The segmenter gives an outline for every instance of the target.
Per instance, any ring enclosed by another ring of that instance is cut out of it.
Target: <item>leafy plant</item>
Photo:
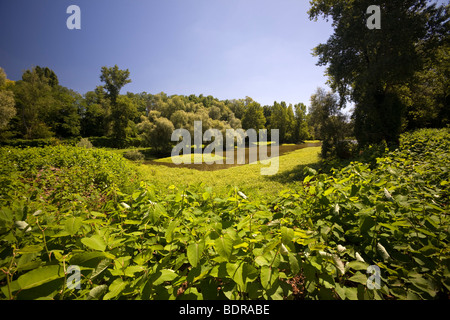
[[[230,189],[227,197],[217,197],[212,188],[201,186],[181,188],[171,185],[161,194],[150,183],[142,182],[126,190],[123,180],[112,174],[117,170],[128,178],[130,174],[123,159],[105,151],[64,147],[18,150],[9,148],[1,149],[2,159],[13,160],[7,169],[1,169],[0,250],[0,296],[4,299],[243,299],[425,299],[448,298],[450,290],[449,267],[449,157],[449,130],[424,130],[403,136],[400,148],[378,159],[375,168],[357,161],[331,174],[320,174],[310,168],[305,168],[300,187],[283,190],[275,200],[270,201],[254,198],[235,188]],[[81,173],[94,177],[98,164],[89,162],[92,158],[109,163],[108,186],[95,185],[96,197],[82,193]],[[380,268],[380,288],[371,290],[367,285],[370,275],[366,273],[370,265]],[[77,266],[81,272],[79,288],[66,285],[72,277],[70,266]],[[64,189],[65,183],[75,187],[80,185],[75,194]],[[48,195],[50,186],[39,180],[43,175],[55,190]],[[89,171],[82,171],[81,162]]]

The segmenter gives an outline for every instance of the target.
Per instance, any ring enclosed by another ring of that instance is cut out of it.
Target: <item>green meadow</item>
[[[259,162],[252,164],[247,164],[219,170],[211,171],[204,171],[186,168],[179,168],[169,167],[162,165],[140,164],[137,170],[141,173],[145,180],[155,185],[159,190],[163,191],[168,187],[172,185],[183,188],[193,185],[198,185],[202,184],[211,188],[219,196],[225,196],[232,188],[236,187],[249,195],[256,197],[267,197],[274,198],[283,188],[294,186],[298,183],[298,177],[301,175],[303,166],[313,166],[317,165],[319,161],[320,147],[312,147],[298,150],[279,156],[279,169],[277,174],[270,176],[265,176],[261,175],[261,168],[269,166]],[[171,157],[157,160],[163,162],[171,162]],[[192,161],[195,156],[192,154]]]

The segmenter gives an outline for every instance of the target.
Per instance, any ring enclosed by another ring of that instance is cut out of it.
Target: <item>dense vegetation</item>
[[[211,96],[178,95],[120,92],[131,81],[129,71],[117,67],[101,67],[101,85],[83,95],[60,85],[57,75],[50,68],[37,66],[25,71],[19,81],[10,81],[0,67],[0,270],[0,299],[407,299],[450,298],[449,203],[450,194],[449,65],[450,6],[438,6],[426,0],[383,1],[382,30],[370,30],[363,25],[366,10],[372,1],[312,0],[309,19],[323,17],[332,20],[334,33],[325,44],[318,45],[314,50],[319,65],[326,66],[332,93],[319,88],[312,96],[309,110],[304,103],[288,105],[284,102],[263,106],[249,97],[244,99],[220,100]],[[296,143],[311,139],[322,139],[322,147],[303,149],[281,156],[279,173],[269,177],[259,175],[261,163],[230,168],[217,173],[159,166],[132,162],[167,154],[173,146],[171,135],[174,129],[185,128],[193,135],[194,121],[202,120],[203,129],[279,129],[280,143]],[[341,111],[346,102],[354,103],[351,119]],[[72,283],[78,269],[80,273],[80,283]],[[381,277],[373,288],[375,274]]]
[[[298,187],[281,191],[276,199],[266,201],[249,197],[237,188],[231,188],[227,197],[217,197],[212,187],[194,186],[183,188],[168,184],[165,192],[156,192],[150,181],[142,182],[133,172],[133,166],[118,154],[102,150],[63,146],[25,149],[1,148],[0,250],[0,295],[5,299],[52,298],[57,299],[415,299],[447,298],[450,292],[449,211],[450,182],[449,169],[450,131],[443,130],[423,130],[402,136],[400,148],[377,159],[375,166],[356,161],[327,175],[305,166],[303,176]],[[366,271],[369,265],[377,265],[381,271],[381,289],[368,290]],[[66,287],[72,264],[81,268],[81,282],[79,289]]]

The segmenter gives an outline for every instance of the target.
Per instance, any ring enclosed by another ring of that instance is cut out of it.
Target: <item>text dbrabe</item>
[[[226,315],[230,314],[233,315],[269,315],[269,305],[248,305],[242,304],[244,305],[224,305],[223,314]]]

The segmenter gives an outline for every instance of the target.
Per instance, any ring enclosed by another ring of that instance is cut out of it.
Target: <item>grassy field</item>
[[[295,185],[298,181],[302,173],[302,167],[306,165],[311,167],[319,163],[320,146],[297,150],[279,157],[279,170],[277,174],[272,176],[265,176],[261,175],[260,170],[265,165],[259,163],[255,164],[238,166],[222,170],[212,171],[202,171],[185,168],[175,168],[158,165],[142,164],[138,166],[138,171],[142,174],[143,179],[153,184],[162,192],[171,185],[179,187],[184,187],[192,185],[198,185],[202,183],[212,188],[212,191],[218,196],[225,196],[234,186],[248,195],[255,197],[274,197],[283,189]]]

